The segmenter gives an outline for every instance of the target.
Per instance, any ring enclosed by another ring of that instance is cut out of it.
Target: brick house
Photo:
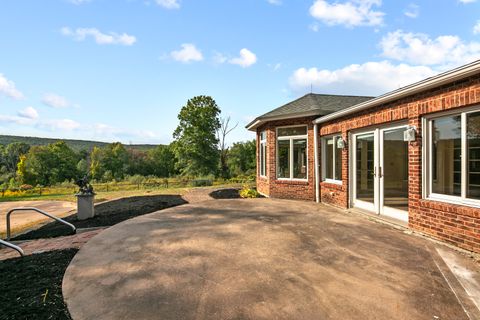
[[[410,228],[430,235],[471,251],[480,252],[480,60],[472,63],[376,97],[309,94],[256,118],[246,128],[257,133],[257,190],[268,197],[316,201],[344,208],[353,208],[408,224]]]

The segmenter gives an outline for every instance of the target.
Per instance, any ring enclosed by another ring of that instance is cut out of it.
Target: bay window
[[[295,126],[293,127],[287,127],[277,128],[277,178],[282,179],[298,179],[303,180],[307,179],[307,126]]]
[[[480,111],[474,110],[432,118],[426,120],[426,136],[427,140],[426,147],[426,194],[428,198],[480,205],[480,169]]]
[[[342,166],[342,148],[338,148],[337,142],[342,139],[341,135],[335,135],[333,136],[325,137],[321,139],[322,147],[322,180],[327,182],[340,183],[342,182],[341,172]]]
[[[260,135],[260,176],[265,177],[266,177],[266,155],[267,151],[266,144],[267,139],[266,138],[266,131],[262,131]]]

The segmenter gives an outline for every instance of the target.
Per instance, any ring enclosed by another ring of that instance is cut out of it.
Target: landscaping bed
[[[224,189],[216,190],[212,192],[209,194],[212,198],[217,199],[233,199],[240,198],[240,188],[226,188]]]
[[[76,249],[67,249],[69,250],[54,251],[0,261],[0,286],[1,290],[0,297],[0,319],[71,319],[62,295],[62,280],[66,269],[72,259],[78,250]]]
[[[78,221],[75,214],[69,216],[63,219],[73,224],[77,228],[108,227],[128,219],[170,207],[186,203],[186,201],[179,195],[155,195],[151,196],[138,196],[119,199],[97,204],[95,206],[95,217],[90,219]],[[67,226],[58,222],[54,221],[39,228],[17,236],[12,240],[26,240],[57,237],[72,234],[72,230]]]

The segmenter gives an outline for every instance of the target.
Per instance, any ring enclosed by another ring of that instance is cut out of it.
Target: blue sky
[[[242,127],[256,116],[309,92],[362,95],[377,95],[435,74],[480,58],[480,0],[433,0],[411,1],[351,0],[328,1],[320,0],[148,0],[43,0],[2,0],[0,4],[0,133],[62,138],[90,139],[131,143],[167,143],[171,141],[180,108],[191,97],[202,94],[212,96],[221,108],[223,116],[231,116],[239,125],[229,138],[230,142],[254,138]]]

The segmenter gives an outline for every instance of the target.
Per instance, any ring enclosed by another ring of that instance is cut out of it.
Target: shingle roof
[[[325,94],[316,94],[310,93],[275,109],[258,117],[247,126],[249,129],[254,123],[259,121],[264,122],[270,119],[279,118],[297,117],[305,115],[309,115],[322,116],[357,104],[374,98],[375,97],[361,96],[329,95]]]

